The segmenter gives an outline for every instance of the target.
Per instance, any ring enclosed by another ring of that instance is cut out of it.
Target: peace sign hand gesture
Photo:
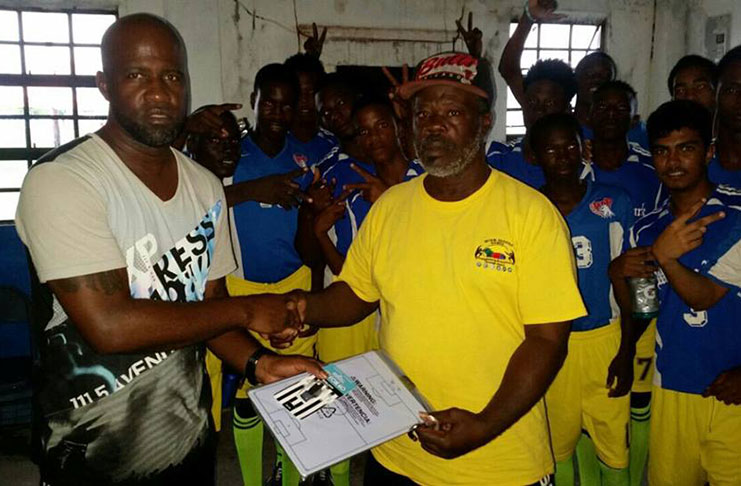
[[[408,64],[404,63],[402,67],[402,77],[401,82],[397,80],[387,67],[383,66],[381,69],[391,84],[391,88],[388,94],[390,100],[391,100],[395,115],[400,120],[408,120],[411,116],[411,107],[408,101],[403,99],[400,94],[400,87],[409,81],[409,71]]]
[[[468,19],[468,29],[464,29],[461,23],[461,19],[456,19],[457,30],[459,34],[463,39],[467,47],[469,53],[473,56],[479,58],[482,54],[482,31],[478,28],[473,28],[472,16],[472,12],[469,12]]]
[[[364,183],[347,184],[342,188],[346,191],[361,190],[362,196],[364,198],[372,204],[390,187],[378,177],[371,174],[354,163],[350,163],[350,167],[364,179]]]
[[[304,49],[307,54],[312,56],[318,59],[321,55],[323,49],[323,45],[325,41],[327,32],[327,27],[325,26],[322,31],[321,36],[318,33],[318,28],[316,23],[312,23],[312,28],[313,32],[311,36],[308,36],[304,44]]]
[[[675,220],[661,233],[652,246],[652,253],[659,264],[663,266],[667,261],[676,260],[688,252],[700,246],[703,241],[703,235],[707,230],[707,226],[725,217],[724,211],[719,211],[689,223],[687,222],[698,213],[705,203],[707,199],[701,199],[685,212],[677,216]]]

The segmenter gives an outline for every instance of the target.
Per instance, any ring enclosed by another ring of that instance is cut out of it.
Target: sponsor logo
[[[303,168],[307,168],[308,158],[306,155],[298,153],[294,153],[296,154],[293,154],[293,159],[296,164],[300,167]]]
[[[605,219],[613,218],[615,215],[611,208],[613,201],[611,197],[605,197],[604,199],[592,201],[589,205],[590,210],[595,214]]]
[[[508,241],[495,238],[486,240],[476,248],[474,255],[475,262],[477,267],[485,269],[489,269],[509,273],[513,273],[515,266],[515,255],[513,245]]]

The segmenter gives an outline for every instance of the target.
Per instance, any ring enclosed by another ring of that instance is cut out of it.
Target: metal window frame
[[[606,33],[607,23],[605,19],[593,23],[586,20],[573,22],[547,22],[547,24],[569,25],[569,36],[568,47],[559,48],[545,47],[541,47],[541,29],[540,27],[542,23],[538,22],[537,38],[535,47],[524,48],[522,52],[529,51],[536,51],[536,59],[541,59],[541,52],[556,51],[568,51],[568,61],[571,65],[572,55],[574,51],[586,51],[587,54],[603,48],[606,40]],[[597,28],[601,28],[600,35],[600,49],[584,49],[572,47],[573,37],[573,27],[576,25],[588,25]],[[510,133],[509,131],[512,127],[520,128],[520,125],[513,126],[506,123],[508,113],[522,111],[520,106],[514,108],[506,105],[505,122],[505,134],[507,142],[517,139],[523,135]],[[520,20],[516,18],[511,21],[510,25],[517,24]],[[527,70],[522,70],[524,75]]]
[[[38,119],[50,119],[73,120],[74,138],[79,137],[79,120],[105,120],[106,116],[80,115],[78,111],[78,88],[97,87],[95,75],[76,75],[74,47],[100,47],[100,44],[86,43],[76,43],[72,19],[72,14],[111,15],[118,17],[118,9],[81,8],[4,7],[0,7],[0,11],[8,11],[15,12],[18,25],[18,37],[16,41],[2,40],[0,45],[18,46],[20,52],[21,74],[0,74],[0,86],[8,86],[21,87],[23,91],[23,114],[0,115],[0,120],[25,120],[25,147],[0,148],[0,165],[5,161],[25,161],[29,170],[33,162],[55,147],[33,147],[31,141],[30,121]],[[66,13],[69,32],[69,42],[44,42],[24,40],[22,12]],[[61,75],[47,74],[27,74],[25,46],[64,47],[69,48],[70,64],[70,74]],[[28,87],[59,87],[72,89],[72,115],[34,115],[30,114],[28,91]],[[20,193],[20,187],[0,188],[0,193]],[[12,223],[12,220],[0,220],[0,224]]]

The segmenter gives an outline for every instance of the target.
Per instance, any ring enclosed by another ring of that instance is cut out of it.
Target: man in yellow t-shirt
[[[333,328],[357,322],[380,306],[382,318],[380,345],[411,379],[437,412],[432,413],[438,424],[418,428],[419,443],[403,436],[375,448],[366,471],[365,484],[480,485],[511,485],[548,484],[554,468],[542,396],[566,357],[570,320],[586,314],[576,283],[574,259],[566,225],[556,209],[540,193],[487,166],[484,156],[484,141],[491,126],[490,105],[494,97],[489,64],[464,53],[442,53],[420,62],[415,80],[402,86],[399,94],[411,101],[416,149],[428,174],[388,189],[371,209],[350,249],[338,282],[317,294],[294,294],[308,324]]]

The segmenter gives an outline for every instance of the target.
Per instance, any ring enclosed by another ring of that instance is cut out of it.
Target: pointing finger
[[[718,212],[708,215],[695,221],[687,226],[694,226],[704,228],[709,225],[725,217],[725,211],[718,211]]]
[[[376,177],[361,167],[354,163],[351,163],[350,166],[351,168],[368,182],[370,182],[374,179],[376,179]]]

